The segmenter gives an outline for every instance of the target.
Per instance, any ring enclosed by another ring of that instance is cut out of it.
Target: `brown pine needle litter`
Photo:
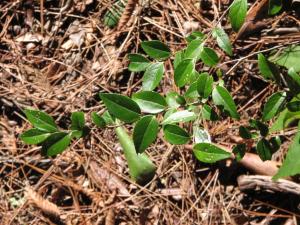
[[[202,64],[196,65],[202,71],[216,74],[221,69],[224,82],[232,94],[242,119],[238,121],[227,118],[213,123],[208,121],[203,126],[211,135],[214,143],[231,148],[240,141],[238,137],[238,126],[247,124],[249,118],[257,118],[267,98],[279,88],[271,82],[266,82],[259,74],[256,55],[261,52],[268,54],[273,51],[280,51],[286,46],[300,43],[299,16],[295,3],[285,8],[283,12],[272,17],[268,16],[265,1],[248,0],[249,23],[238,34],[232,31],[226,14],[232,1],[223,0],[203,1],[190,0],[140,1],[133,0],[123,1],[126,6],[117,26],[111,30],[104,25],[104,15],[116,4],[113,0],[64,0],[14,1],[4,0],[0,2],[0,174],[0,224],[94,224],[120,224],[163,225],[222,224],[295,224],[300,220],[299,206],[300,198],[298,194],[284,193],[272,188],[252,189],[247,186],[247,191],[239,190],[238,177],[254,173],[231,159],[211,165],[198,162],[189,149],[182,146],[170,146],[161,136],[147,149],[147,153],[158,169],[153,180],[145,186],[138,185],[130,179],[127,163],[112,128],[104,129],[92,129],[88,137],[75,142],[63,153],[55,157],[42,156],[40,146],[25,145],[18,136],[30,127],[23,113],[24,108],[34,108],[49,113],[62,129],[69,129],[71,112],[84,111],[87,124],[91,124],[90,112],[104,113],[104,107],[99,102],[98,92],[109,92],[130,95],[141,90],[142,75],[128,71],[128,53],[143,53],[140,47],[141,41],[159,40],[168,45],[173,53],[187,45],[185,37],[193,31],[198,30],[209,35],[212,28],[220,23],[229,36],[234,52],[232,57],[227,56],[209,37],[206,44],[216,50],[221,62],[211,70]],[[164,77],[159,88],[160,93],[166,94],[170,90],[179,90],[172,81],[174,74],[172,60],[166,60]],[[284,142],[277,158],[282,159],[296,130],[289,129],[284,131]],[[273,182],[267,177],[268,185]],[[132,131],[132,126],[127,126],[128,130]],[[253,146],[249,143],[249,152]]]

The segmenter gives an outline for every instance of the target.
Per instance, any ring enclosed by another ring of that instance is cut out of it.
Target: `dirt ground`
[[[197,29],[207,34],[219,19],[233,44],[234,53],[232,57],[227,56],[209,39],[208,44],[216,50],[221,59],[217,66],[222,72],[226,87],[230,90],[238,106],[241,120],[235,121],[228,118],[218,122],[206,122],[205,127],[211,135],[213,142],[230,147],[235,144],[239,126],[246,123],[251,118],[259,117],[266,98],[279,88],[271,82],[266,82],[260,75],[257,64],[257,52],[270,52],[300,42],[299,4],[286,5],[281,13],[271,17],[267,15],[265,8],[259,9],[253,26],[238,34],[232,31],[226,13],[231,1],[224,0],[202,1],[187,0],[141,1],[125,21],[125,25],[114,29],[107,28],[103,22],[104,15],[114,2],[109,0],[38,0],[1,0],[0,5],[0,186],[0,224],[103,224],[107,225],[118,224],[171,224],[297,224],[300,218],[300,195],[276,191],[252,189],[243,192],[238,186],[238,176],[255,174],[236,162],[228,160],[211,165],[198,162],[189,149],[181,146],[172,146],[160,138],[146,151],[158,168],[156,177],[147,186],[139,186],[131,181],[124,156],[112,129],[93,129],[88,136],[75,142],[65,151],[56,157],[41,156],[40,147],[24,144],[18,136],[30,127],[22,110],[31,107],[50,113],[61,128],[67,129],[70,124],[70,114],[75,111],[85,112],[87,122],[91,125],[90,112],[103,112],[104,108],[98,96],[98,92],[112,92],[130,95],[140,89],[142,74],[129,72],[127,54],[140,52],[140,42],[146,40],[160,40],[168,45],[173,52],[186,46],[185,36]],[[169,59],[166,64],[166,73],[159,89],[163,94],[172,89],[178,90],[172,81],[173,68]],[[276,160],[280,161],[287,149],[288,144],[294,133],[292,128],[284,137],[285,141]],[[204,71],[217,72],[204,67]],[[255,1],[249,1],[249,9]]]

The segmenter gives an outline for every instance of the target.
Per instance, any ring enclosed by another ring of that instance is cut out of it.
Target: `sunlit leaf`
[[[191,112],[187,110],[182,110],[184,111],[178,111],[171,114],[168,117],[163,120],[162,124],[170,124],[182,122],[187,122],[195,120],[197,116],[196,115],[194,112]]]
[[[214,163],[221,160],[226,159],[231,157],[231,153],[228,152],[212,144],[208,143],[199,143],[195,145],[194,144],[193,150],[195,157],[200,161],[206,163]]]
[[[147,68],[144,74],[143,79],[142,85],[142,89],[146,91],[151,91],[155,89],[159,84],[161,80],[164,73],[164,66],[162,62],[156,62],[158,63],[153,63],[149,66]]]
[[[140,153],[144,152],[147,147],[148,147],[155,141],[158,131],[159,124],[158,123],[154,116],[144,116],[138,121],[137,122],[134,128],[133,135],[133,139],[135,146],[137,152]]]
[[[284,92],[278,92],[276,93],[275,93],[269,98],[264,106],[264,108],[262,114],[262,121],[267,121],[271,119],[275,116],[276,116],[278,112],[280,112],[285,101],[286,95],[286,93]]]
[[[168,124],[166,125],[165,125],[163,129],[164,137],[169,143],[177,145],[183,144],[187,143],[190,139],[190,137],[188,133],[182,128],[176,125]]]
[[[70,134],[63,132],[58,132],[51,134],[42,144],[42,153],[45,155],[50,156],[54,156],[63,152],[69,145],[71,141],[71,137]]]
[[[171,52],[168,46],[161,42],[157,40],[154,40],[150,41],[143,41],[141,44],[142,49],[152,58],[160,60],[160,59],[162,60],[168,58],[171,54]]]
[[[29,130],[28,130],[21,134],[20,138],[26,143],[29,144],[38,144],[42,142],[48,138],[51,134],[52,133],[47,133],[36,128],[34,128]]]
[[[192,75],[193,71],[194,71],[195,63],[193,59],[185,59],[184,61],[183,59],[175,69],[174,76],[175,84],[179,87],[183,87],[189,80]]]
[[[24,112],[27,118],[32,125],[36,128],[42,131],[51,132],[55,132],[58,130],[54,120],[51,116],[44,112],[36,110],[26,109]]]
[[[138,92],[132,95],[132,99],[137,103],[142,111],[148,113],[153,113],[155,114],[161,112],[166,109],[167,104],[165,100],[161,95],[156,92],[150,91],[140,91],[142,92]]]
[[[230,22],[234,31],[238,31],[243,24],[245,20],[247,13],[247,0],[234,0],[230,7],[229,12],[229,16]]]
[[[118,94],[99,93],[100,97],[107,108],[110,114],[123,121],[128,123],[136,121],[140,116],[141,111],[137,103],[131,99],[126,96],[125,96]]]
[[[222,28],[214,28],[212,32],[213,37],[216,39],[218,46],[222,49],[230,56],[232,56],[232,46],[230,42],[230,40],[228,36]]]
[[[142,55],[140,54],[129,54],[128,57],[130,61],[128,68],[130,71],[135,72],[145,71],[148,66],[150,65],[150,61]]]

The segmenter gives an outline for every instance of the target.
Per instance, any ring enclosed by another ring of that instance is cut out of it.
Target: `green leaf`
[[[184,54],[185,54],[183,50],[176,52],[174,62],[173,60],[174,70],[184,58]]]
[[[133,180],[140,184],[145,184],[151,180],[154,177],[156,168],[155,166],[147,156],[145,153],[139,154],[137,154],[132,138],[128,135],[126,131],[122,126],[118,126],[115,130],[119,140],[121,146],[124,152],[124,154],[128,164],[130,176],[131,176]]]
[[[202,41],[201,39],[197,39],[193,40],[189,43],[185,52],[185,58],[193,59],[198,60],[200,58],[200,54],[203,48]]]
[[[136,121],[140,116],[141,111],[137,103],[126,96],[125,96],[118,94],[114,94],[100,93],[99,95],[103,102],[107,108],[110,114],[123,121],[128,123]]]
[[[262,137],[263,135],[264,137],[267,136],[269,131],[268,126],[258,120],[250,119],[250,121],[249,122],[251,127],[258,129]]]
[[[215,121],[219,119],[219,118],[218,114],[209,106],[210,105],[204,104],[202,108],[202,117],[207,120]]]
[[[42,131],[51,132],[55,132],[58,130],[53,118],[44,112],[36,110],[26,109],[24,112],[27,118],[32,125],[36,128]]]
[[[172,91],[168,93],[167,93],[166,97],[166,101],[169,107],[173,108],[177,108],[181,105],[185,104],[185,99],[176,92]]]
[[[291,112],[299,112],[300,110],[300,101],[295,101],[287,103],[286,108],[287,106],[287,109]]]
[[[130,61],[128,68],[131,72],[136,72],[145,71],[148,66],[150,65],[150,61],[142,55],[140,54],[129,54],[128,57]]]
[[[85,123],[84,113],[82,112],[73,112],[71,115],[71,130],[76,130],[80,131],[83,130]]]
[[[235,155],[235,159],[238,161],[240,161],[244,156],[246,152],[246,144],[242,143],[244,144],[238,144],[233,148],[233,152]]]
[[[267,140],[263,138],[264,139],[259,140],[259,142],[257,144],[257,152],[260,157],[263,161],[270,160],[271,160],[272,155],[271,151],[272,153],[272,148],[268,141]]]
[[[186,143],[190,140],[190,136],[189,135],[185,130],[178,126],[176,125],[168,124],[163,127],[163,131],[165,140],[172,144],[177,145],[185,144]]]
[[[252,137],[251,133],[248,128],[244,127],[245,126],[240,126],[239,129],[239,135],[244,139],[251,139]]]
[[[171,54],[171,52],[168,46],[161,42],[157,40],[153,40],[151,41],[143,41],[141,44],[142,49],[152,58],[159,60],[162,60],[168,58]]]
[[[221,160],[226,159],[231,157],[231,153],[228,152],[212,144],[208,143],[199,143],[195,145],[194,144],[193,150],[195,157],[200,161],[206,163],[214,163]]]
[[[100,128],[104,128],[106,125],[106,123],[104,119],[102,118],[104,117],[102,117],[95,112],[92,112],[91,114],[91,118],[93,122],[96,126]]]
[[[247,13],[247,0],[234,0],[229,10],[229,19],[232,26],[233,30],[237,32],[243,24],[245,20]]]
[[[262,121],[267,121],[271,119],[275,116],[276,116],[279,111],[281,110],[286,98],[286,93],[284,92],[279,92],[275,93],[269,98],[264,106],[264,108],[262,114]]]
[[[170,124],[182,122],[187,122],[195,120],[197,117],[195,113],[187,110],[182,110],[184,111],[178,111],[169,115],[168,117],[164,119],[162,123],[163,125],[168,124]]]
[[[272,137],[269,141],[272,148],[272,151],[273,153],[277,151],[277,149],[278,151],[282,143],[281,140],[280,136],[275,136],[277,137]]]
[[[50,156],[54,156],[63,152],[69,145],[71,141],[71,137],[70,134],[63,132],[58,132],[51,134],[42,144],[42,153],[45,155]]]
[[[107,110],[103,113],[102,117],[105,122],[106,125],[111,125],[115,124],[115,119]]]
[[[28,130],[21,134],[20,138],[26,143],[29,144],[38,144],[42,142],[48,138],[51,133],[45,133],[45,132],[40,130],[36,128],[35,128]]]
[[[300,65],[299,61],[300,55],[300,45],[295,45],[297,46],[290,46],[284,49],[283,51],[275,53],[275,54],[269,57],[269,60],[273,62],[278,65],[286,67],[287,69],[294,68],[295,72],[300,72]]]
[[[212,32],[212,36],[216,39],[218,46],[222,49],[230,56],[232,56],[232,46],[230,42],[230,40],[228,36],[222,28],[214,28]]]
[[[286,78],[287,85],[292,93],[292,94],[296,95],[300,93],[300,78],[299,73],[298,75],[293,67],[288,70],[288,76]]]
[[[300,132],[298,132],[295,136],[290,146],[289,147],[286,157],[282,164],[277,173],[273,178],[275,180],[276,180],[283,177],[293,176],[300,173],[300,162],[299,158],[300,152]]]
[[[207,73],[201,73],[197,81],[197,90],[199,95],[203,98],[208,98],[210,95],[212,91],[213,85],[213,77],[211,76]]]
[[[296,121],[300,119],[300,112],[290,112],[287,108],[280,113],[278,117],[273,124],[270,129],[270,131],[271,133],[283,130],[289,126],[291,124]]]
[[[274,15],[278,13],[282,8],[282,0],[269,0],[268,14],[270,15]]]
[[[201,52],[200,55],[200,57],[204,64],[208,66],[213,66],[217,65],[217,64],[219,60],[218,56],[214,50],[210,48],[206,47],[204,47]]]
[[[183,59],[175,69],[174,76],[175,84],[179,87],[183,87],[189,80],[192,75],[193,71],[194,71],[195,63],[193,59]]]
[[[111,6],[105,14],[104,17],[104,24],[109,27],[112,28],[116,26],[117,25],[120,18],[124,10],[125,6],[123,2],[124,1],[118,0],[120,1],[115,2],[112,7]]]
[[[142,85],[142,89],[146,91],[151,91],[155,89],[159,84],[161,80],[164,73],[164,66],[162,62],[156,62],[158,63],[153,63],[148,66],[144,74],[143,79]]]
[[[223,107],[225,111],[227,111],[232,118],[238,119],[240,118],[235,104],[232,97],[231,96],[227,89],[221,86],[216,86],[212,93],[212,98],[214,103],[218,106],[219,106]]]
[[[189,87],[185,93],[184,96],[187,100],[188,101],[193,101],[193,99],[195,99],[199,97],[200,97],[197,90],[197,82],[193,82]]]
[[[211,137],[207,130],[204,129],[199,127],[196,125],[194,125],[193,128],[193,133],[194,143],[211,143]]]
[[[154,116],[145,116],[140,119],[136,124],[133,131],[133,139],[137,153],[141,153],[145,151],[145,149],[151,145],[155,140],[157,136],[159,125],[157,121]]]
[[[192,41],[197,39],[203,41],[205,37],[205,36],[202,32],[198,31],[196,31],[192,32],[187,38],[186,36],[186,39],[189,43],[192,42]]]
[[[164,111],[167,105],[167,104],[164,98],[159,94],[155,92],[151,91],[142,91],[132,95],[132,99],[137,103],[143,112],[147,113],[151,113],[155,114]]]
[[[262,53],[259,53],[258,56],[258,65],[260,72],[265,79],[272,79],[277,81],[278,83],[280,80],[280,74],[279,70],[274,63],[270,62]]]

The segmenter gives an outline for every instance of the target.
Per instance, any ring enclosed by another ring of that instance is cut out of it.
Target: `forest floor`
[[[103,112],[104,107],[100,102],[98,92],[122,93],[129,96],[141,88],[141,74],[129,72],[127,54],[140,52],[140,42],[147,40],[159,40],[167,44],[173,53],[187,45],[185,38],[192,30],[209,33],[219,19],[230,38],[234,52],[232,57],[226,56],[210,39],[206,42],[216,50],[221,60],[217,66],[222,72],[225,83],[237,104],[242,119],[238,121],[228,118],[214,123],[206,122],[205,129],[211,134],[213,142],[230,147],[237,143],[238,127],[249,120],[260,116],[260,110],[268,97],[279,88],[273,83],[265,81],[260,75],[257,63],[257,52],[267,52],[300,42],[298,3],[284,7],[276,16],[268,16],[264,6],[256,10],[255,23],[245,29],[242,35],[232,31],[226,13],[231,1],[224,0],[202,1],[186,0],[144,1],[136,6],[123,27],[108,29],[103,22],[103,17],[113,4],[110,0],[61,1],[55,0],[19,0],[13,1],[5,0],[0,2],[0,171],[0,224],[103,224],[107,225],[118,224],[189,224],[296,224],[300,219],[300,195],[276,191],[252,189],[243,191],[239,187],[238,178],[243,175],[250,175],[256,173],[231,160],[224,161],[211,165],[198,162],[190,150],[180,146],[172,146],[160,138],[146,151],[158,168],[156,177],[147,186],[140,186],[131,181],[121,148],[112,129],[93,129],[88,137],[75,142],[63,153],[55,157],[42,156],[39,146],[26,145],[19,138],[20,134],[31,127],[22,111],[26,108],[35,108],[49,113],[64,130],[69,126],[71,113],[77,111],[85,112],[87,122],[91,125],[90,112]],[[167,75],[158,89],[164,94],[169,90],[179,90],[169,79],[173,73],[171,61],[166,61]],[[285,136],[286,141],[282,146],[281,159],[294,133],[292,128]],[[248,9],[252,6],[255,1],[249,1]]]

